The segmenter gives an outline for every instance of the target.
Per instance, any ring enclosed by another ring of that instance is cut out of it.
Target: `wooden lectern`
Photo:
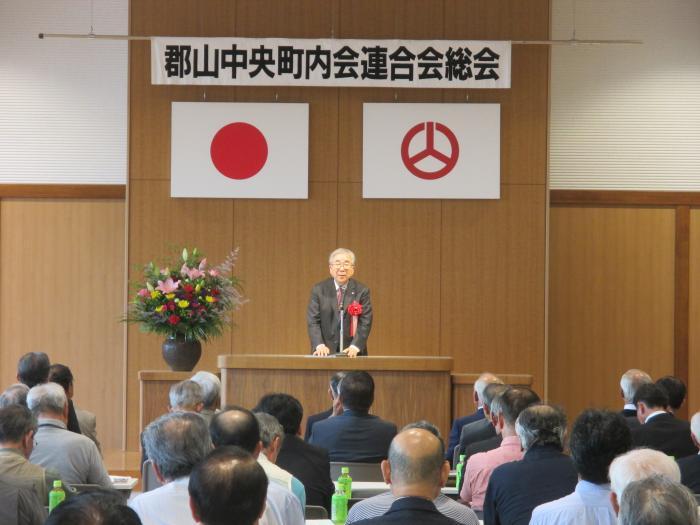
[[[218,360],[222,382],[222,406],[235,405],[252,408],[264,394],[278,392],[291,394],[301,402],[304,409],[302,432],[305,428],[306,416],[326,410],[332,405],[328,391],[330,376],[337,371],[362,370],[369,372],[375,380],[375,400],[370,412],[395,423],[399,429],[405,424],[424,419],[436,424],[447,440],[451,423],[451,372],[453,359],[449,357],[360,357],[356,358],[279,355],[219,355]]]

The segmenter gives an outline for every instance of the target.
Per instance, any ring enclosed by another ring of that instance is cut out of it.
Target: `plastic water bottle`
[[[344,491],[343,487],[339,486],[334,494],[333,493],[331,504],[331,521],[335,524],[341,525],[346,523],[348,511],[348,499]]]
[[[456,467],[456,487],[458,491],[461,489],[462,479],[463,474],[464,470],[464,465],[465,455],[460,453],[458,465],[457,463]]]
[[[352,479],[349,474],[349,467],[341,467],[341,475],[338,479],[337,484],[338,488],[342,489],[346,496],[347,500],[350,500],[352,496]]]
[[[49,513],[62,502],[65,500],[66,495],[64,489],[62,488],[62,484],[61,480],[54,480],[53,484],[53,488],[49,494]]]

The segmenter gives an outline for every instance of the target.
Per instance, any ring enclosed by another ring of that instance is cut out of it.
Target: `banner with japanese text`
[[[293,39],[271,38],[196,38],[158,37],[151,40],[151,71],[153,84],[364,87],[427,88],[509,88],[511,80],[511,45],[510,41],[389,40]]]

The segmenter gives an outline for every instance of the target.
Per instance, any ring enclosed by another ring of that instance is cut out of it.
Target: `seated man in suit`
[[[396,500],[396,496],[390,491],[365,499],[356,503],[350,508],[346,522],[347,525],[366,519],[384,515]],[[478,519],[473,511],[464,505],[454,500],[440,492],[432,502],[440,513],[464,525],[478,525]],[[436,426],[426,421],[420,421],[403,427],[401,433],[413,429],[422,429],[430,432],[442,441],[440,433]]]
[[[359,462],[378,463],[386,458],[391,441],[396,434],[397,430],[395,425],[369,413],[374,397],[374,381],[369,373],[362,371],[350,371],[339,384],[339,400],[343,407],[343,414],[316,423],[313,428],[309,443],[319,446],[327,450],[332,462]]]
[[[444,446],[442,440],[426,430],[416,428],[403,431],[392,440],[389,450],[388,461],[382,461],[381,468],[385,481],[390,484],[392,494],[396,499],[384,515],[356,522],[356,525],[404,524],[447,525],[455,525],[459,523],[440,513],[433,502],[437,498],[449,475],[449,463],[444,460]]]
[[[322,506],[330,513],[331,498],[335,488],[330,476],[330,462],[327,450],[307,443],[300,437],[303,414],[303,409],[301,403],[291,395],[279,393],[263,395],[253,411],[266,413],[275,417],[283,427],[285,434],[277,459],[277,465],[289,472],[301,481],[305,488],[307,505]]]
[[[685,400],[687,392],[687,388],[684,382],[680,378],[668,375],[657,379],[656,384],[662,387],[667,393],[669,400],[669,404],[668,411],[673,414],[676,414]]]
[[[500,383],[492,383],[487,385],[483,392],[483,405],[485,418],[468,424],[463,427],[459,442],[459,447],[460,451],[465,451],[472,444],[496,437],[497,435],[494,424],[491,417],[491,404],[495,398],[506,390],[507,386]]]
[[[190,507],[195,521],[204,525],[234,522],[241,525],[254,525],[263,517],[268,485],[268,480],[263,470],[250,453],[238,447],[222,447],[214,451],[193,469],[189,483]]]
[[[495,416],[494,423],[498,432],[503,437],[500,446],[486,452],[476,454],[469,458],[465,467],[463,477],[463,485],[460,489],[460,498],[474,509],[479,511],[483,510],[484,498],[491,474],[495,468],[507,462],[522,459],[523,454],[520,441],[515,430],[515,423],[521,412],[530,406],[540,402],[539,396],[533,391],[525,386],[508,388],[495,398],[491,405],[491,413]]]
[[[630,483],[625,490],[622,496],[619,517],[619,525],[656,525],[660,524],[687,525],[698,525],[700,521],[696,499],[692,493],[685,487],[678,483],[670,481],[662,476],[652,476],[648,478]]]
[[[620,394],[624,401],[624,408],[620,413],[626,420],[631,429],[639,426],[639,422],[637,418],[637,412],[634,403],[634,397],[637,390],[642,384],[648,384],[653,382],[649,374],[639,369],[629,369],[621,376],[620,383]]]
[[[615,458],[609,468],[609,476],[611,489],[610,500],[615,513],[619,513],[619,502],[624,491],[629,483],[643,479],[653,475],[661,475],[674,482],[680,482],[681,476],[677,463],[669,456],[656,450],[645,448],[632,450]]]
[[[560,498],[572,492],[575,488],[578,476],[571,458],[563,453],[564,436],[566,429],[566,417],[560,409],[546,405],[536,405],[525,409],[516,420],[516,432],[519,437],[525,453],[522,460],[503,464],[492,472],[486,493],[484,505],[484,525],[528,525],[533,509],[540,504]]]
[[[484,418],[483,401],[483,391],[488,384],[493,383],[503,383],[500,379],[493,374],[488,372],[483,372],[474,384],[473,389],[473,401],[477,411],[473,413],[454,420],[450,431],[448,448],[446,452],[446,459],[452,464],[455,447],[459,444],[462,428],[468,424]]]
[[[700,454],[695,454],[678,460],[678,464],[681,472],[681,482],[696,494],[700,494]],[[690,423],[691,433],[691,438],[696,447],[700,449],[700,412],[696,412],[693,416]]]
[[[45,508],[45,502],[40,501],[31,483],[4,475],[0,475],[0,522],[4,525],[44,525],[47,516],[47,512]]]
[[[608,473],[609,465],[617,455],[627,452],[631,446],[631,432],[623,417],[610,411],[586,410],[579,416],[574,424],[570,441],[571,454],[580,478],[573,493],[557,500],[540,505],[534,509],[530,525],[587,525],[593,523],[597,525],[616,525],[617,517],[611,503]]]
[[[677,459],[695,454],[697,450],[690,436],[690,426],[688,422],[676,418],[666,410],[669,402],[666,391],[654,383],[642,385],[637,391],[634,399],[640,426],[632,429],[633,443],[635,447],[647,447],[659,450]]]
[[[309,416],[307,420],[305,435],[305,440],[308,441],[311,435],[311,431],[315,423],[317,422],[342,413],[342,406],[338,398],[338,387],[340,382],[345,375],[345,372],[341,371],[334,373],[329,382],[329,387],[328,391],[332,404],[331,408],[325,411]]]

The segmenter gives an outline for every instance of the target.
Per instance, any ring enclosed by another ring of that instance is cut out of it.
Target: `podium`
[[[300,401],[304,409],[302,433],[305,429],[307,416],[329,409],[332,403],[328,392],[330,375],[338,371],[364,370],[371,374],[375,383],[374,403],[370,412],[396,424],[399,429],[405,424],[423,419],[428,420],[438,426],[446,441],[448,437],[451,423],[451,372],[453,361],[452,357],[434,357],[420,356],[402,357],[376,356],[351,358],[343,357],[323,357],[263,354],[257,355],[246,354],[242,355],[219,355],[218,366],[221,370],[222,390],[222,406],[235,405],[252,408],[264,394],[277,392],[290,394]]]

